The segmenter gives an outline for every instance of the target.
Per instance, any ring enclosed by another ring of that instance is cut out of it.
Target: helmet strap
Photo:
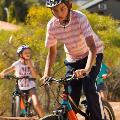
[[[69,10],[65,20],[63,20],[64,26],[65,29],[66,24],[69,23],[70,19],[70,10]]]

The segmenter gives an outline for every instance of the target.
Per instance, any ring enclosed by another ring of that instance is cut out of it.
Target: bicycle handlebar
[[[3,77],[10,80],[14,79],[19,80],[25,78],[29,80],[36,80],[36,78],[31,78],[28,76],[20,77],[16,77],[12,75],[6,75]]]
[[[76,76],[72,75],[70,75],[64,78],[56,79],[52,77],[50,77],[46,78],[45,83],[44,83],[41,85],[39,86],[41,87],[49,84],[53,82],[55,82],[61,84],[61,83],[64,84],[66,82],[68,82],[74,79],[79,79],[74,77]]]

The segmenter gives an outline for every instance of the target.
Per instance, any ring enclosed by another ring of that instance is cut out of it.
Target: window
[[[103,3],[102,3],[98,5],[98,10],[103,11],[107,10],[107,4]]]

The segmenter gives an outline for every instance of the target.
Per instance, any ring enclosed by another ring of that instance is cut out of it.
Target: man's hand
[[[49,76],[48,75],[44,75],[40,80],[42,80],[44,84],[46,81],[48,77],[49,79]]]
[[[84,78],[88,72],[86,69],[78,69],[80,70],[76,70],[73,74],[76,76],[74,77],[80,78]]]

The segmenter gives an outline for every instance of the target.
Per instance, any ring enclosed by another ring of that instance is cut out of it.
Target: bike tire
[[[12,101],[12,116],[15,117],[19,117],[20,115],[20,97],[19,96],[15,96]]]
[[[103,101],[104,110],[107,120],[116,120],[115,117],[115,115],[113,109],[110,104],[111,103],[106,102],[108,101]]]
[[[41,120],[59,120],[57,115],[56,115],[50,114],[52,115],[46,115],[45,117],[38,119]]]

